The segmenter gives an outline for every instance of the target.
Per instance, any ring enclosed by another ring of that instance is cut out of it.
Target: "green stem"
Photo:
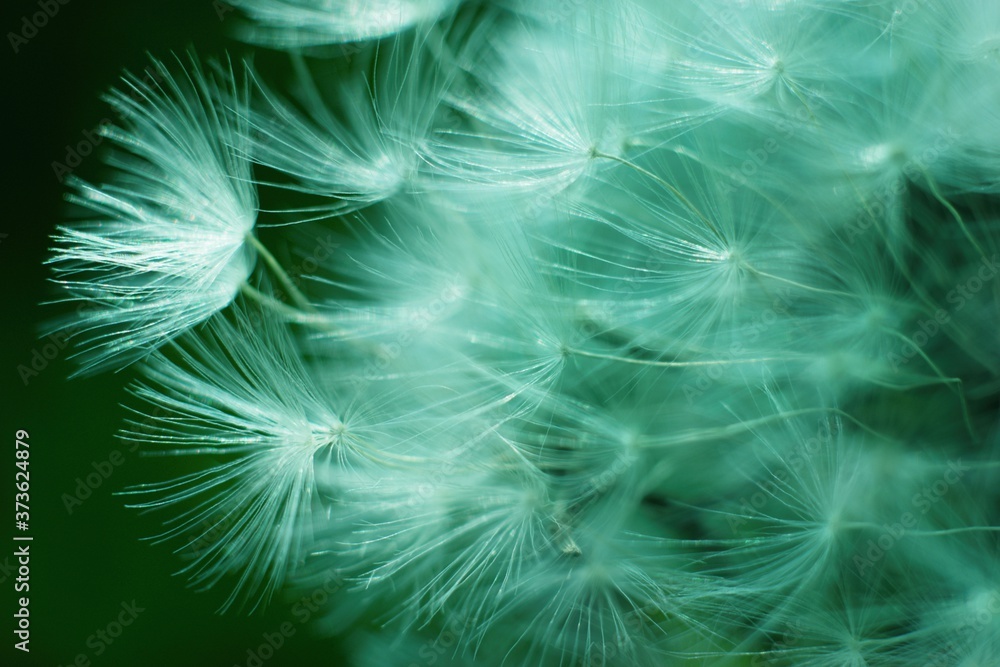
[[[672,447],[688,444],[702,444],[707,441],[725,439],[744,432],[749,432],[760,426],[764,426],[770,423],[779,422],[813,414],[829,414],[845,418],[864,430],[880,438],[884,437],[852,416],[836,408],[805,408],[773,414],[720,427],[693,430],[669,437],[653,439],[645,439],[641,441],[642,446],[651,449],[655,448]]]
[[[750,272],[760,276],[774,280],[808,291],[850,298],[856,295],[838,290],[834,290],[811,286],[803,283],[759,270],[744,262],[740,264]]]
[[[247,233],[247,239],[256,250],[265,263],[299,309],[308,313],[315,313],[315,309],[295,285],[285,270],[270,252],[253,233]]]
[[[706,216],[679,190],[667,181],[648,170],[624,158],[601,152],[595,149],[592,153],[593,157],[612,160],[629,167],[641,174],[657,182],[674,195],[685,206],[695,214],[716,236],[720,240],[725,241],[724,237],[710,219]]]
[[[1000,531],[1000,526],[966,526],[949,529],[931,530],[905,530],[905,535],[919,537],[929,537],[978,532],[996,532]],[[838,525],[848,529],[871,530],[885,530],[885,526],[877,524],[865,522],[846,522]]]
[[[748,364],[795,360],[795,356],[781,357],[768,357],[745,359],[732,359],[689,361],[664,361],[648,360],[586,351],[570,347],[569,352],[583,357],[658,367],[677,368],[710,366]]]
[[[954,207],[940,192],[934,179],[925,167],[922,172],[931,193],[938,202],[944,206],[959,225],[963,233],[973,246],[979,255],[986,256],[984,251],[968,229],[961,215]]]
[[[272,310],[287,320],[326,331],[331,331],[335,329],[328,320],[314,311],[306,312],[287,304],[259,291],[248,283],[244,282],[241,286],[241,290],[245,296],[258,303],[263,307]]]
[[[883,327],[884,332],[901,340],[907,345],[911,346],[940,379],[940,382],[954,392],[959,399],[966,428],[974,440],[978,440],[971,418],[966,400],[962,390],[962,382],[960,378],[947,377],[944,373],[922,349],[912,340],[907,336],[891,328]]]

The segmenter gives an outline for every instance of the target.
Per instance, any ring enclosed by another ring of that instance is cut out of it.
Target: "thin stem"
[[[940,379],[940,382],[953,391],[959,399],[966,428],[974,440],[978,440],[971,418],[966,400],[962,390],[962,382],[960,378],[947,377],[943,372],[921,348],[907,336],[891,328],[883,327],[883,332],[900,339],[915,350],[916,354],[918,354]]]
[[[298,308],[309,313],[315,313],[315,309],[312,305],[295,285],[287,273],[277,260],[253,233],[247,233],[247,239],[253,247],[254,247]]]
[[[943,197],[938,188],[935,181],[927,169],[923,167],[922,172],[924,176],[931,193],[937,201],[943,205],[957,222],[966,237],[981,256],[986,256],[984,251],[969,231],[961,215],[947,199]]]
[[[240,287],[244,295],[258,303],[262,306],[275,312],[287,320],[326,331],[334,330],[333,325],[324,317],[314,312],[305,312],[278,300],[273,297],[261,292],[249,284],[245,282]]]
[[[789,361],[792,357],[769,357],[745,359],[686,361],[654,361],[586,351],[570,347],[569,352],[584,357],[658,367],[673,367],[677,368],[745,364],[784,361]]]
[[[812,414],[832,414],[846,418],[868,432],[879,435],[871,429],[841,410],[834,408],[806,408],[773,414],[720,427],[700,429],[696,429],[671,437],[655,439],[641,439],[642,447],[651,448],[670,447],[693,443],[703,443],[707,441],[727,438],[773,422],[778,422]]]
[[[704,224],[721,240],[725,240],[723,236],[709,218],[702,213],[684,194],[673,185],[657,175],[627,159],[595,150],[591,153],[594,157],[612,160],[625,165],[655,181],[672,193],[685,206],[699,217]]]
[[[904,527],[905,535],[909,536],[924,537],[946,536],[956,534],[979,532],[996,532],[1000,531],[1000,526],[965,526],[950,529],[932,530],[906,530]],[[884,530],[886,526],[867,522],[846,522],[838,524],[842,528],[865,530]]]
[[[928,536],[941,536],[974,532],[1000,532],[1000,526],[968,526],[949,529],[922,531],[908,531],[907,534],[910,535],[923,537]]]
[[[838,290],[833,290],[815,287],[773,274],[762,271],[743,261],[741,265],[754,274],[788,284],[804,290],[826,294],[845,297],[852,297],[856,295],[850,293]]]

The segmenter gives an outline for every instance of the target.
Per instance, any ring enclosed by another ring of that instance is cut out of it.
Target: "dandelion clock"
[[[83,303],[78,320],[63,325],[87,340],[82,353],[82,370],[95,371],[133,361],[230,304],[254,267],[254,250],[250,238],[256,217],[256,195],[247,160],[240,153],[245,121],[227,109],[245,102],[228,73],[208,74],[196,63],[172,73],[160,62],[154,63],[162,82],[150,84],[132,77],[107,99],[122,116],[124,127],[105,131],[119,150],[110,158],[115,180],[97,186],[73,178],[71,199],[94,216],[84,224],[61,228],[52,262],[58,279],[73,299]]]
[[[931,3],[899,0],[493,2],[445,0],[239,0],[228,25],[253,57],[163,56],[152,82],[126,74],[107,100],[120,119],[107,127],[106,178],[67,182],[76,217],[57,228],[49,261],[65,315],[51,324],[74,342],[80,375],[122,369],[130,417],[117,436],[165,470],[115,496],[148,520],[153,549],[180,550],[177,569],[204,602],[240,619],[271,612],[341,646],[351,665],[708,666],[983,666],[1000,664],[1000,125],[1000,14],[990,2]]]

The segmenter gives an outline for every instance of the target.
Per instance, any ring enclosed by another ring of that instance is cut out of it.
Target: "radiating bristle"
[[[998,397],[1000,393],[1000,12],[990,0],[760,0],[552,2],[239,0],[251,42],[291,52],[288,80],[269,80],[270,62],[257,62],[244,87],[225,68],[210,76],[198,68],[110,96],[123,117],[111,184],[101,189],[74,180],[75,199],[99,221],[60,229],[53,263],[73,302],[88,304],[77,319],[86,369],[97,370],[145,357],[133,394],[143,405],[123,436],[161,454],[189,455],[193,473],[133,489],[139,507],[175,512],[162,536],[201,546],[185,570],[198,586],[222,585],[224,606],[265,603],[283,589],[325,592],[316,627],[357,647],[356,665],[390,665],[946,667],[995,666],[1000,625]]]

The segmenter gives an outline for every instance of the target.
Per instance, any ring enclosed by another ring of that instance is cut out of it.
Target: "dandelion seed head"
[[[245,104],[229,71],[209,76],[194,60],[189,71],[173,76],[162,64],[154,63],[164,74],[164,83],[153,85],[130,78],[125,79],[138,94],[138,102],[120,91],[109,98],[126,118],[125,128],[111,132],[120,151],[109,160],[116,171],[113,180],[100,188],[76,179],[71,182],[77,192],[70,199],[92,213],[94,219],[59,229],[52,264],[58,281],[70,295],[69,301],[86,301],[98,306],[84,311],[81,321],[73,326],[84,343],[79,355],[84,373],[130,363],[229,305],[254,268],[255,252],[246,242],[258,214],[256,194],[249,177],[249,165],[238,153],[244,134],[239,116],[227,109]]]
[[[436,19],[459,5],[461,0],[323,0],[234,0],[234,5],[246,13],[254,22],[243,29],[243,37],[249,41],[278,48],[291,49],[326,46],[381,38],[404,31],[421,22]]]
[[[97,307],[79,317],[96,368],[146,356],[132,394],[141,404],[122,437],[151,451],[204,464],[195,473],[131,489],[135,507],[173,512],[160,539],[207,543],[183,570],[199,588],[230,584],[224,606],[264,604],[285,587],[304,589],[338,578],[317,626],[321,634],[397,636],[365,650],[369,662],[404,663],[418,653],[456,664],[549,665],[781,664],[808,667],[909,667],[932,660],[953,665],[995,664],[1000,593],[996,552],[997,257],[997,136],[996,1],[756,0],[562,2],[430,0],[238,0],[250,42],[292,51],[293,80],[271,89],[261,69],[246,86],[222,69],[210,76],[199,69],[111,96],[124,125],[103,131],[119,150],[109,163],[116,175],[101,188],[73,180],[74,200],[95,214],[95,222],[61,228],[54,262],[73,300]],[[263,226],[293,228],[255,235],[259,207]]]
[[[867,170],[880,171],[892,166],[897,167],[902,165],[906,160],[907,150],[901,143],[893,142],[886,142],[877,144],[864,148],[859,155],[860,164]]]

